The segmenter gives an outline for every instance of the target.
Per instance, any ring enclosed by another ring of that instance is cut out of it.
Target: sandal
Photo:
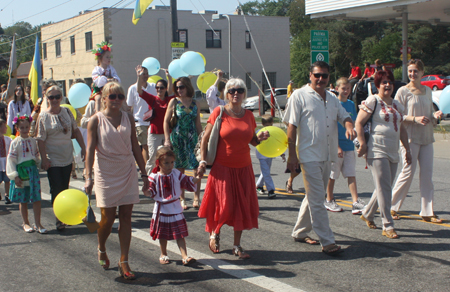
[[[294,241],[297,242],[306,243],[311,245],[315,245],[319,244],[319,241],[311,238],[312,237],[307,236],[303,238],[294,238]]]
[[[289,185],[289,181],[286,181],[286,192],[292,194],[293,192],[292,184]]]
[[[30,233],[34,232],[34,229],[28,224],[24,224],[26,223],[22,224],[23,229],[26,233]]]
[[[122,269],[122,264],[124,263],[128,263],[128,261],[122,261],[124,262],[119,262],[118,266],[119,274],[122,277],[126,280],[135,280],[136,278],[135,274],[130,270],[129,272],[124,272],[123,267]]]
[[[443,223],[443,220],[438,217],[437,215],[432,215],[434,216],[422,216],[422,219],[427,222],[436,223],[440,224]]]
[[[341,248],[342,247],[335,244],[332,244],[325,246],[322,248],[322,252],[328,255],[335,255],[341,252],[342,252]]]
[[[56,223],[56,227],[57,231],[64,231],[66,226],[66,224],[62,223],[64,222],[59,221]]]
[[[184,266],[187,266],[191,264],[196,262],[196,259],[195,259],[191,257],[187,257],[184,259],[182,259],[182,262]]]
[[[249,259],[250,257],[250,255],[244,251],[242,247],[240,245],[236,246],[237,245],[233,246],[232,254],[239,257],[239,259]]]
[[[40,234],[46,234],[48,233],[47,229],[39,227],[37,227],[34,223],[33,227],[34,231],[35,231]]]
[[[77,179],[77,175],[75,171],[73,172],[72,172],[71,176],[73,179]]]
[[[99,259],[98,261],[100,265],[101,265],[104,270],[107,270],[109,268],[110,264],[110,262],[108,258],[104,260]],[[102,254],[106,254],[106,251],[102,251],[99,249],[98,248],[98,253]]]
[[[170,262],[170,260],[168,256],[166,255],[163,256],[159,258],[160,264],[165,265],[165,264],[169,264]]]
[[[377,227],[373,221],[370,221],[362,215],[359,217],[364,221],[366,222],[367,226],[371,229],[377,229]]]
[[[181,205],[183,210],[187,210],[188,208],[186,204],[185,205],[185,200],[180,198]]]
[[[193,208],[198,209],[199,209],[200,205],[199,200],[195,200],[194,198],[193,203]]]
[[[220,235],[213,232],[212,232],[210,236],[209,249],[214,253],[219,253],[220,243]],[[214,250],[211,246],[211,240],[215,241],[214,242]]]
[[[399,237],[395,231],[394,229],[390,229],[388,230],[384,230],[382,231],[382,235],[387,237],[391,239],[398,239]]]
[[[391,211],[391,215],[393,220],[400,220],[400,216],[396,211],[392,210]]]

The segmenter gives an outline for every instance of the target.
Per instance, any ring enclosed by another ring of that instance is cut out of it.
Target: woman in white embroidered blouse
[[[421,209],[420,216],[426,221],[436,223],[442,223],[442,219],[438,218],[434,213],[433,208],[433,204],[434,188],[432,180],[433,166],[433,145],[434,139],[433,127],[439,118],[444,114],[440,111],[434,112],[431,89],[421,84],[421,79],[424,74],[424,63],[420,60],[410,60],[408,67],[408,76],[411,82],[398,90],[395,99],[399,101],[405,108],[404,120],[409,139],[412,161],[410,165],[404,164],[401,172],[398,177],[393,189],[391,213],[394,220],[400,219],[398,211],[402,205],[411,185],[418,161],[420,165],[420,179]],[[404,147],[401,147],[402,153],[406,153]]]
[[[394,77],[391,71],[380,70],[375,75],[375,84],[378,90],[378,95],[369,96],[360,106],[360,110],[357,117],[355,125],[360,145],[358,152],[358,156],[360,157],[366,154],[368,164],[371,170],[375,184],[375,190],[369,203],[363,211],[361,217],[372,230],[377,228],[373,221],[375,212],[379,206],[383,227],[382,235],[392,239],[399,238],[394,229],[393,220],[390,211],[391,206],[392,184],[395,177],[399,159],[398,155],[399,139],[400,139],[405,149],[404,157],[406,165],[411,163],[411,157],[406,129],[402,123],[404,107],[396,100],[391,97],[394,85]],[[367,143],[364,137],[364,125],[368,120],[372,115],[372,125],[370,131],[370,137]]]
[[[26,100],[23,88],[21,85],[17,85],[14,91],[14,99],[9,102],[8,107],[7,125],[10,127],[14,135],[16,131],[13,125],[13,119],[19,115],[23,116],[24,115],[31,115],[31,109],[30,104],[28,100]]]

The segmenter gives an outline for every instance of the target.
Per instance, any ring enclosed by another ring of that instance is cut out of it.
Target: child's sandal
[[[169,264],[170,262],[170,260],[168,256],[166,255],[164,256],[163,256],[159,258],[160,264],[165,265],[165,264]]]
[[[197,260],[191,257],[187,257],[183,259],[182,258],[182,262],[184,266],[189,266],[191,264],[195,263],[196,261]]]

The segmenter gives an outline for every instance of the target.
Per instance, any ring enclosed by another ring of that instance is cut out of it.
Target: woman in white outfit
[[[14,99],[9,102],[8,107],[7,125],[11,128],[13,135],[16,131],[14,126],[13,125],[13,119],[19,115],[23,116],[24,115],[31,115],[31,109],[30,104],[28,100],[26,100],[24,92],[22,85],[17,85],[14,91]]]
[[[421,79],[424,74],[424,63],[420,60],[410,60],[408,67],[408,76],[410,81],[407,85],[400,88],[397,93],[395,99],[399,101],[405,108],[404,122],[407,129],[412,160],[410,165],[404,164],[401,172],[398,177],[393,190],[391,213],[394,220],[400,219],[398,212],[402,205],[411,185],[418,162],[420,166],[420,177],[421,209],[420,215],[426,222],[442,223],[442,219],[438,218],[434,213],[433,206],[434,189],[432,180],[433,166],[433,144],[434,140],[433,131],[433,127],[439,118],[444,114],[440,111],[434,112],[431,89],[421,84]],[[405,148],[401,147],[402,154],[405,154]]]

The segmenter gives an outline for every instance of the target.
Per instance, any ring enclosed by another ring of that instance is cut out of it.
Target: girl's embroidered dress
[[[149,177],[149,190],[151,193],[151,197],[155,200],[155,204],[150,229],[150,234],[153,240],[158,239],[174,240],[186,237],[188,234],[187,225],[179,199],[181,194],[181,189],[185,189],[194,192],[196,189],[196,184],[193,183],[193,178],[185,175],[176,169],[173,169],[169,175],[164,175],[160,173],[152,173]]]
[[[18,135],[11,143],[7,160],[7,175],[11,181],[11,185],[9,195],[10,201],[17,203],[32,203],[41,200],[41,193],[40,178],[37,166],[40,164],[40,158],[36,141],[35,139],[30,137],[25,139],[19,136]],[[16,186],[14,181],[17,176],[22,179],[23,187],[19,188]]]

